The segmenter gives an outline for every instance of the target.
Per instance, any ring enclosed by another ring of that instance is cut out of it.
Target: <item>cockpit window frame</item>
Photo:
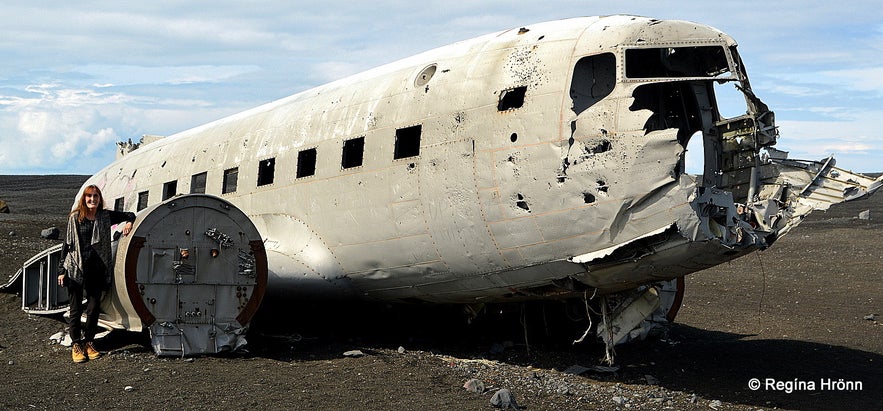
[[[700,80],[709,81],[736,81],[740,80],[740,76],[737,71],[739,69],[738,65],[734,62],[731,49],[734,46],[723,41],[719,42],[689,42],[667,43],[649,43],[623,48],[621,51],[621,76],[623,82],[630,83],[665,80],[666,81]],[[629,74],[630,60],[633,61],[634,57],[629,55],[635,50],[670,49],[701,48],[707,47],[719,47],[727,64],[727,70],[713,76],[709,75],[699,76],[677,76],[665,75],[659,76],[653,75],[635,76],[634,73]]]

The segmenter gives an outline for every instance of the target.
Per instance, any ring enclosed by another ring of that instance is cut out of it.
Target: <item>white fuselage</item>
[[[269,260],[269,291],[304,296],[354,296],[380,299],[464,302],[552,296],[578,291],[567,280],[605,291],[614,291],[661,279],[670,279],[734,258],[755,246],[745,243],[735,254],[720,229],[703,230],[703,220],[691,205],[699,186],[712,186],[684,175],[683,158],[687,139],[697,130],[713,141],[712,123],[719,120],[713,94],[703,88],[718,80],[741,83],[747,80],[733,53],[735,42],[721,31],[693,23],[623,16],[572,19],[532,25],[453,44],[343,79],[140,147],[96,174],[86,183],[101,186],[108,202],[130,212],[163,201],[166,196],[203,190],[232,202],[250,217],[264,238]],[[719,48],[724,74],[701,73],[661,78],[651,71],[628,75],[625,65],[627,49],[673,50],[693,47]],[[655,106],[670,103],[692,87],[693,112],[663,126],[648,124],[668,121],[672,114]],[[618,248],[652,238],[653,259],[616,254]],[[713,181],[717,187],[733,187],[734,197],[725,208],[746,200],[742,181],[726,181]],[[721,145],[706,144],[706,158],[720,167]]]

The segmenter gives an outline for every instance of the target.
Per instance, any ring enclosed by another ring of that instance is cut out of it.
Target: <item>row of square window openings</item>
[[[419,156],[420,140],[422,125],[417,125],[396,130],[396,136],[394,154],[394,159]],[[341,164],[344,169],[362,166],[364,154],[364,136],[344,141]],[[297,163],[296,178],[308,177],[315,174],[317,154],[316,148],[299,151]],[[272,184],[275,176],[275,158],[270,158],[259,162],[257,186]],[[222,189],[223,194],[236,192],[238,184],[238,167],[224,170]],[[190,193],[205,193],[207,172],[203,172],[191,176]],[[164,183],[162,199],[167,200],[177,194],[177,180]],[[148,206],[148,191],[138,192],[137,212]],[[115,199],[114,209],[118,211],[124,211],[124,198]]]

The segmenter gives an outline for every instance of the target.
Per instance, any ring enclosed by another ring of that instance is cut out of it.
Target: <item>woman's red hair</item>
[[[88,207],[86,205],[86,194],[93,190],[99,195],[99,201],[97,211],[104,210],[104,201],[103,196],[100,189],[95,185],[89,185],[84,189],[75,209],[73,210],[71,214],[76,213],[78,222],[82,222],[85,218],[88,211]]]

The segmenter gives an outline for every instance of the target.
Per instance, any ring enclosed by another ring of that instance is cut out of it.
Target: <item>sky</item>
[[[592,15],[627,14],[694,21],[718,28],[736,39],[754,91],[774,112],[781,132],[777,149],[789,151],[791,158],[819,160],[833,154],[839,167],[861,172],[883,171],[883,40],[883,10],[876,1],[831,2],[802,0],[715,2],[706,0],[654,1],[432,1],[374,0],[370,2],[333,1],[120,1],[34,1],[5,3],[0,9],[0,174],[93,174],[114,160],[117,141],[138,141],[143,134],[170,135],[371,68],[447,44],[485,34],[549,20]]]

